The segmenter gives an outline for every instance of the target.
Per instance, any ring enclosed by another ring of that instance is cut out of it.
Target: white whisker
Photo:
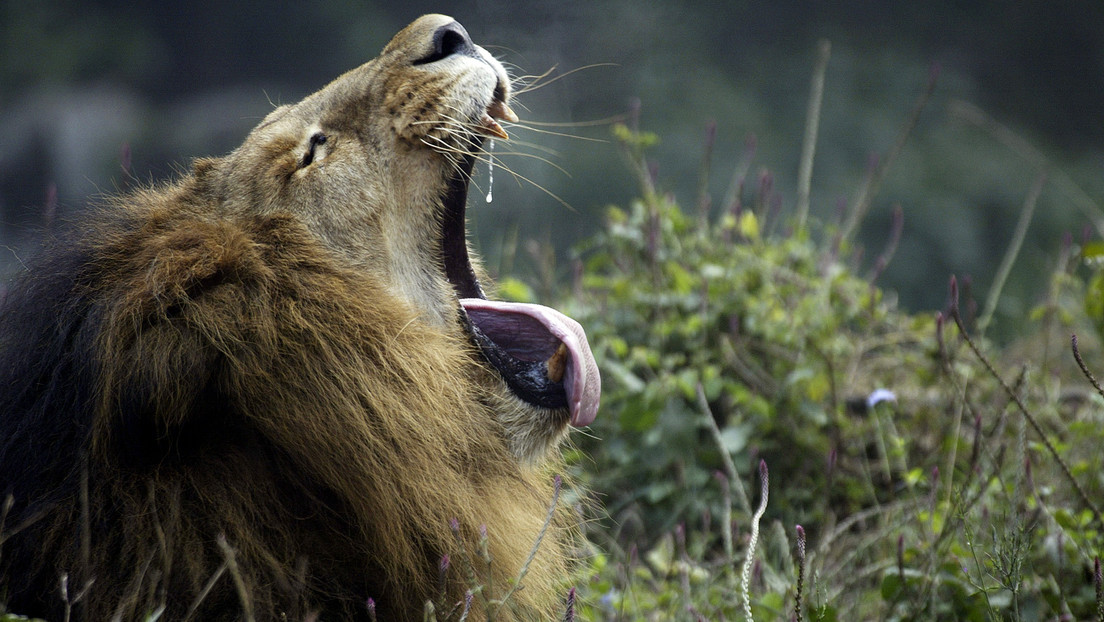
[[[505,156],[532,159],[548,165],[554,168],[569,178],[572,176],[565,169],[548,159],[538,155],[515,151],[510,152],[500,152],[498,155],[500,167],[504,167],[501,159]]]
[[[569,133],[546,130],[535,127],[531,127],[528,121],[507,126],[511,129],[522,129],[541,134],[574,139],[591,142],[608,143],[609,141],[605,139],[581,136]]]
[[[551,127],[592,127],[612,124],[626,119],[628,115],[620,114],[600,119],[588,121],[564,122],[542,122],[526,120],[523,125],[528,126]]]
[[[577,72],[588,69],[607,66],[614,67],[619,65],[613,63],[597,63],[577,68],[556,76],[543,82],[539,82],[540,79],[548,75],[555,67],[535,78],[532,83],[526,84],[521,88],[517,90],[515,94],[518,95],[530,92],[542,88]]]

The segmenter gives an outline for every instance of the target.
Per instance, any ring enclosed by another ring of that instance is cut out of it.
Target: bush
[[[1104,544],[1100,512],[1093,499],[1104,499],[1099,449],[1104,444],[1103,395],[1092,391],[1054,337],[1089,325],[1081,308],[1098,308],[1099,278],[1086,290],[1068,244],[1046,297],[1016,343],[1000,347],[968,336],[974,331],[973,301],[953,284],[948,308],[941,314],[906,314],[873,282],[890,257],[901,225],[899,212],[886,249],[864,277],[849,241],[835,222],[815,229],[783,216],[766,172],[752,183],[739,179],[729,200],[711,215],[706,198],[695,216],[654,188],[643,153],[656,138],[619,126],[616,131],[643,183],[642,197],[624,209],[609,207],[606,228],[579,249],[578,281],[566,304],[587,328],[605,380],[602,412],[577,457],[578,469],[604,512],[588,529],[596,549],[580,579],[577,610],[580,619],[765,619],[1022,620],[1102,618],[1099,574],[1093,570]],[[747,493],[757,463],[770,467],[769,501],[763,526],[753,514],[762,497]],[[1098,344],[1090,328],[1083,341]]]

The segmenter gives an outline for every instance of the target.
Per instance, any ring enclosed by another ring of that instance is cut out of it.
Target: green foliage
[[[830,473],[826,466],[841,429],[857,425],[842,416],[847,398],[862,398],[891,378],[868,377],[854,383],[847,375],[852,364],[869,355],[880,340],[922,338],[896,328],[905,323],[869,282],[856,276],[803,232],[769,237],[766,232],[779,226],[765,210],[730,208],[713,221],[688,217],[669,196],[651,193],[624,209],[609,207],[607,228],[584,247],[583,287],[589,306],[586,322],[605,373],[604,414],[598,433],[603,439],[592,447],[614,462],[611,469],[599,469],[596,484],[605,490],[605,477],[629,477],[643,484],[618,491],[605,502],[611,514],[634,513],[646,534],[672,528],[687,511],[720,513],[720,498],[712,473],[722,468],[721,448],[709,440],[707,417],[712,416],[721,428],[722,447],[742,466],[753,464],[752,453],[773,463],[776,456],[804,456],[805,461],[781,460],[783,479],[810,489],[824,488]],[[932,354],[919,347],[898,362],[916,364],[916,372],[931,378],[937,370]],[[789,497],[781,510],[795,517],[805,515],[816,499]],[[918,320],[909,327],[930,340],[931,321]],[[706,411],[696,396],[700,385],[709,407]],[[765,198],[752,196],[747,204],[765,206]],[[861,504],[866,491],[855,491],[853,502]]]
[[[1103,278],[1093,277],[1087,289],[1067,254],[1020,341],[1001,350],[983,341],[974,354],[949,316],[910,315],[897,309],[891,297],[857,274],[860,267],[833,225],[790,231],[763,182],[754,193],[740,192],[717,213],[689,215],[671,197],[655,190],[642,154],[656,138],[621,127],[615,130],[643,184],[642,197],[625,208],[609,207],[606,228],[581,248],[582,276],[567,304],[586,327],[604,376],[602,412],[582,446],[581,472],[606,513],[589,530],[597,551],[579,577],[579,618],[587,620],[745,619],[739,570],[751,547],[755,558],[749,588],[753,619],[800,619],[993,620],[1091,619],[1099,606],[1090,574],[1104,547],[1101,519],[1090,499],[1104,498],[1100,461],[1102,396],[1089,392],[1054,336],[1090,324],[1078,301],[1090,312]],[[748,546],[753,497],[742,487],[760,458],[771,466],[770,502],[757,548]],[[809,532],[809,556],[798,559],[789,537],[796,522]],[[796,602],[797,567],[806,577],[803,602]],[[959,319],[969,328],[972,301],[965,299]],[[989,372],[979,356],[996,359]],[[735,538],[725,538],[729,519]]]

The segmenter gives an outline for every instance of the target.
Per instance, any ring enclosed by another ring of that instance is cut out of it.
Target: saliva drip
[[[494,162],[493,157],[494,141],[492,138],[489,142],[488,157],[488,192],[486,196],[486,201],[488,204],[492,202],[493,198],[493,176]]]

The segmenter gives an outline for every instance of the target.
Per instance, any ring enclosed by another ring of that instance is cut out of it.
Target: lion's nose
[[[479,58],[475,46],[467,32],[460,23],[454,21],[439,27],[432,34],[432,45],[427,55],[413,63],[417,65],[425,64],[439,61],[454,55],[465,55]]]
[[[453,55],[460,54],[471,56],[476,56],[475,46],[465,28],[458,22],[454,21],[439,28],[434,32],[433,39],[434,51],[432,55],[437,60],[443,59]]]

